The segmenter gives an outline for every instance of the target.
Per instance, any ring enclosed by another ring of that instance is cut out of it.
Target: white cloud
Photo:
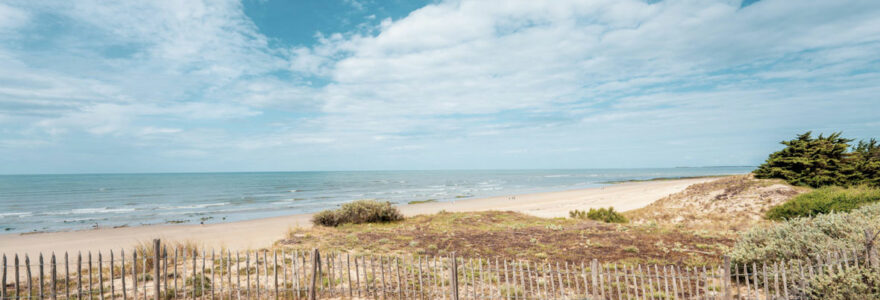
[[[23,25],[29,21],[29,15],[25,11],[10,6],[2,3],[0,3],[0,33],[8,34],[8,32],[19,27]]]
[[[243,12],[239,1],[143,1],[109,2],[91,0],[70,2],[21,1],[0,5],[0,31],[17,32],[0,38],[0,121],[11,135],[2,139],[7,148],[79,132],[128,144],[162,148],[173,158],[259,152],[267,159],[296,154],[387,157],[390,162],[409,152],[491,161],[497,153],[515,153],[523,158],[565,152],[571,159],[601,150],[638,149],[638,139],[691,141],[672,145],[686,148],[719,131],[735,136],[764,132],[868,124],[880,81],[876,56],[880,48],[880,1],[804,1],[762,0],[744,8],[735,0],[669,0],[650,3],[636,0],[552,1],[451,0],[431,4],[397,20],[386,19],[371,27],[361,24],[348,32],[317,34],[314,44],[282,49],[275,47]],[[19,34],[39,23],[40,15],[62,15],[73,29],[53,37],[49,51],[29,51],[21,46],[34,36]],[[604,140],[609,142],[585,145],[585,141]],[[833,108],[840,113],[822,114]]]

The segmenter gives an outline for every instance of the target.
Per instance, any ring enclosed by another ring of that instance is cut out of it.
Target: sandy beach
[[[158,225],[118,228],[106,228],[80,231],[0,235],[0,253],[26,253],[32,255],[39,253],[89,251],[93,252],[124,248],[159,237],[164,241],[189,241],[210,248],[226,248],[237,250],[267,247],[282,237],[289,228],[310,226],[311,214],[293,215],[236,222],[199,225]],[[594,188],[554,192],[514,195],[474,199],[464,199],[452,202],[440,202],[399,206],[401,210],[407,216],[436,213],[442,210],[456,212],[496,210],[515,211],[541,217],[566,217],[570,210],[613,206],[620,211],[641,208],[667,195],[681,191],[690,185],[713,180],[718,178],[695,178],[693,179],[665,180],[623,183]]]

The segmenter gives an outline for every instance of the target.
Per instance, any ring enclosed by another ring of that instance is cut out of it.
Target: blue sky
[[[704,0],[632,1],[628,0],[560,1],[381,1],[359,0],[294,1],[261,0],[227,1],[26,1],[0,1],[0,173],[184,172],[394,169],[551,168],[661,167],[759,164],[783,140],[810,129],[817,132],[841,131],[853,138],[880,137],[880,1],[714,1]]]

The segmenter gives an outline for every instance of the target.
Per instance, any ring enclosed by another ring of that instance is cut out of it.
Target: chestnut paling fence
[[[811,277],[840,272],[857,267],[877,268],[876,259],[872,262],[870,252],[842,251],[828,253],[813,260],[771,263],[732,264],[726,257],[722,266],[708,267],[600,264],[596,259],[577,263],[494,259],[455,256],[391,256],[357,255],[342,252],[298,251],[248,251],[244,252],[168,249],[155,240],[152,248],[105,253],[80,253],[31,257],[14,254],[10,257],[3,255],[0,299],[337,299],[799,299],[804,298]]]

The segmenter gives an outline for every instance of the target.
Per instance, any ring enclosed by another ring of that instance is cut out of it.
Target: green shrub
[[[860,266],[860,267],[845,268],[842,272],[821,273],[810,280],[806,293],[809,299],[880,299],[880,270],[875,269],[868,267]]]
[[[312,219],[313,224],[324,226],[338,226],[342,224],[350,224],[370,223],[389,222],[402,220],[403,216],[398,209],[392,206],[390,202],[381,202],[373,200],[360,200],[344,204],[338,210],[328,210],[322,211],[314,215]]]
[[[875,139],[860,142],[849,151],[852,139],[842,138],[840,133],[834,133],[826,137],[820,134],[817,138],[812,137],[811,132],[806,132],[795,139],[781,142],[786,148],[769,155],[768,159],[753,172],[757,178],[782,178],[791,184],[818,187],[830,185],[838,185],[845,186],[863,184],[880,186],[880,146]]]
[[[807,193],[799,195],[792,199],[780,205],[773,207],[766,214],[766,218],[774,220],[780,220],[789,219],[797,217],[808,217],[835,212],[847,212],[866,204],[880,201],[880,189],[866,186],[861,186],[846,188],[833,186],[829,187],[823,187]]]
[[[628,219],[618,212],[614,211],[613,206],[608,208],[602,208],[596,209],[592,208],[587,212],[580,210],[574,210],[569,212],[570,218],[584,219],[584,218],[592,220],[601,221],[608,223],[627,223]]]
[[[739,264],[770,263],[782,260],[795,260],[806,261],[820,255],[825,255],[829,252],[841,249],[856,249],[856,253],[864,253],[866,242],[865,230],[876,232],[880,229],[880,203],[873,203],[849,212],[839,212],[820,215],[813,218],[796,218],[766,226],[755,227],[741,234],[729,254],[733,262]]]

